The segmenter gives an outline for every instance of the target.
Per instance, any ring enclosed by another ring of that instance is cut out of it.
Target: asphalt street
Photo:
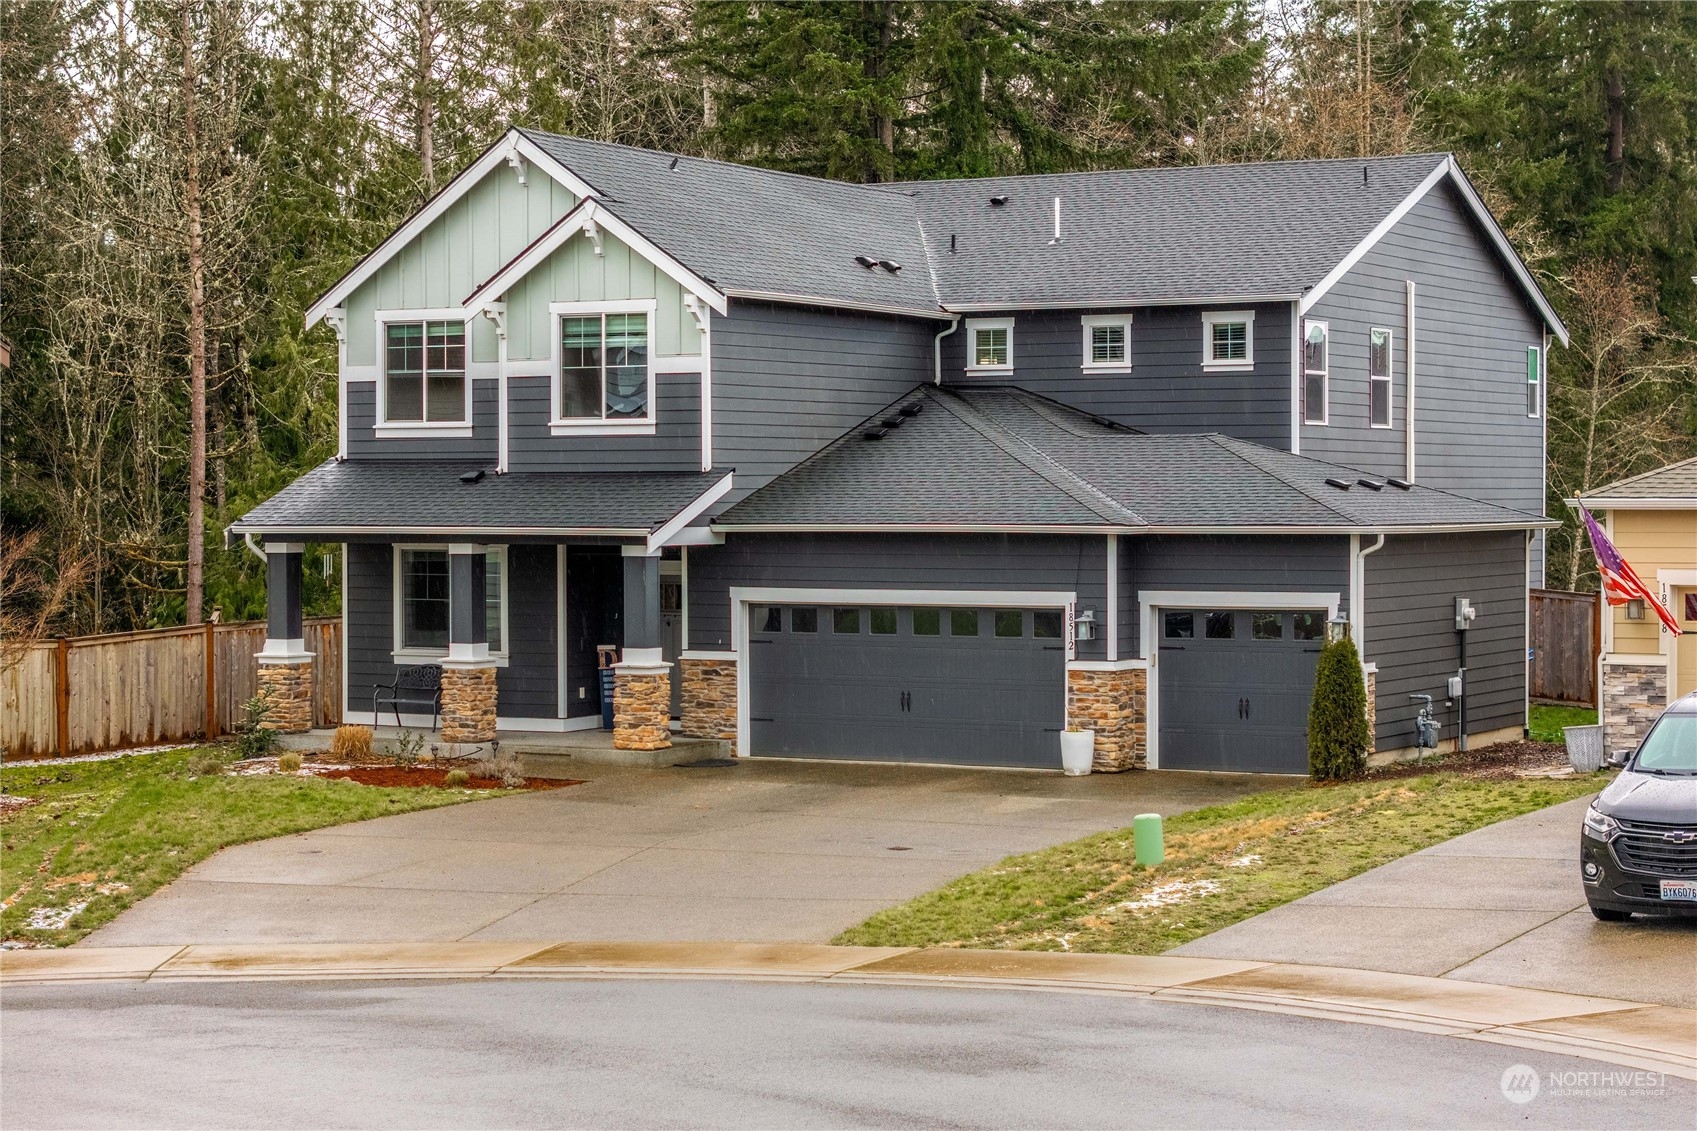
[[[0,1011],[0,1119],[7,1128],[296,1127],[1693,1127],[1697,1086],[1677,1079],[1629,1079],[1608,1065],[1469,1040],[1293,1016],[1117,996],[1008,990],[714,981],[602,981],[122,983],[7,987]],[[1522,1104],[1504,1098],[1504,1073],[1519,1063],[1539,1074],[1539,1094]]]

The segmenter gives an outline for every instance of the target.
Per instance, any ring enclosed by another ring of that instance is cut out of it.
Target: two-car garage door
[[[949,608],[922,606],[752,605],[749,610],[749,752],[758,755],[1017,767],[1059,767],[1059,739],[1065,716],[1065,622],[1063,609]]]

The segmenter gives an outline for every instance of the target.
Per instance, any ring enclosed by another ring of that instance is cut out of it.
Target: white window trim
[[[1254,368],[1254,310],[1240,310],[1236,311],[1205,311],[1201,313],[1202,327],[1202,370],[1211,372],[1226,371],[1248,371]],[[1244,322],[1246,329],[1246,359],[1214,360],[1212,356],[1212,343],[1213,329],[1216,324]]]
[[[1299,357],[1301,364],[1302,391],[1301,412],[1303,424],[1309,426],[1329,426],[1329,402],[1330,388],[1329,381],[1330,341],[1329,322],[1315,319],[1304,319],[1299,327],[1301,332]],[[1310,374],[1306,362],[1306,345],[1308,327],[1317,325],[1325,329],[1325,366],[1317,372],[1321,376],[1325,392],[1322,401],[1322,413],[1320,419],[1311,419],[1307,397],[1307,382]]]
[[[1528,351],[1528,357],[1536,355],[1537,359],[1536,367],[1537,379],[1535,384],[1536,396],[1535,407],[1527,413],[1528,418],[1533,419],[1542,418],[1543,412],[1546,380],[1545,351],[1539,346],[1529,346]],[[1527,385],[1534,385],[1533,381],[1527,381]]]
[[[403,648],[401,637],[403,618],[403,594],[401,566],[404,551],[429,550],[449,554],[449,545],[445,543],[402,543],[392,545],[392,660],[398,664],[442,663],[448,657],[448,649]],[[488,651],[492,666],[508,667],[510,647],[509,622],[511,583],[507,545],[489,545],[486,550],[497,555],[500,563],[502,584],[500,606],[502,649]],[[450,602],[452,592],[450,574]]]
[[[969,374],[1009,374],[1013,372],[1015,359],[1014,335],[1015,319],[1011,318],[966,319],[967,349],[965,372]],[[986,366],[972,364],[977,355],[976,335],[979,330],[989,330],[1002,329],[1007,330],[1007,363],[1002,365]]]
[[[438,308],[394,309],[378,310],[374,312],[377,359],[375,377],[374,433],[379,438],[399,439],[416,438],[471,438],[473,434],[473,416],[471,344],[471,325],[461,307]],[[386,328],[389,323],[448,321],[458,320],[465,324],[466,350],[462,420],[437,422],[417,421],[389,422],[386,417],[386,391],[387,373]]]
[[[655,328],[658,303],[656,299],[550,302],[549,309],[551,330],[550,401],[550,433],[555,436],[609,436],[654,435],[656,431],[658,354]],[[623,421],[561,418],[560,389],[562,367],[560,324],[562,317],[629,313],[644,313],[647,318],[648,345],[647,398],[648,413],[646,419]]]
[[[1082,340],[1081,369],[1086,372],[1107,374],[1132,372],[1131,350],[1132,316],[1129,312],[1122,314],[1092,315],[1081,315],[1081,336]],[[1118,326],[1123,329],[1125,356],[1123,360],[1110,362],[1096,362],[1092,360],[1093,347],[1092,329],[1104,326]]]
[[[1367,367],[1369,388],[1368,405],[1369,427],[1377,429],[1390,429],[1394,427],[1395,414],[1394,395],[1394,376],[1395,334],[1392,328],[1375,326],[1369,328],[1368,353],[1368,363]],[[1375,377],[1372,372],[1372,334],[1381,332],[1389,336],[1389,343],[1387,349],[1387,371],[1385,377]],[[1372,387],[1375,380],[1387,384],[1386,395],[1388,411],[1388,420],[1382,424],[1376,422],[1372,416]]]

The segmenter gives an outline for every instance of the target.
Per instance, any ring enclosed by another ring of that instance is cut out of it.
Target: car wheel
[[[1591,912],[1596,919],[1605,922],[1623,922],[1631,919],[1631,912],[1590,905]]]

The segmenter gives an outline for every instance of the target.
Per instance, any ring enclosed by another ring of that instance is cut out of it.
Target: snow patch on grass
[[[32,910],[28,922],[28,928],[35,930],[59,930],[65,928],[73,917],[85,910],[89,903],[85,900],[71,903],[60,907],[39,907]]]
[[[1191,881],[1179,880],[1156,886],[1138,898],[1113,905],[1108,911],[1135,911],[1177,905],[1218,892],[1220,886],[1218,882],[1204,879]]]

